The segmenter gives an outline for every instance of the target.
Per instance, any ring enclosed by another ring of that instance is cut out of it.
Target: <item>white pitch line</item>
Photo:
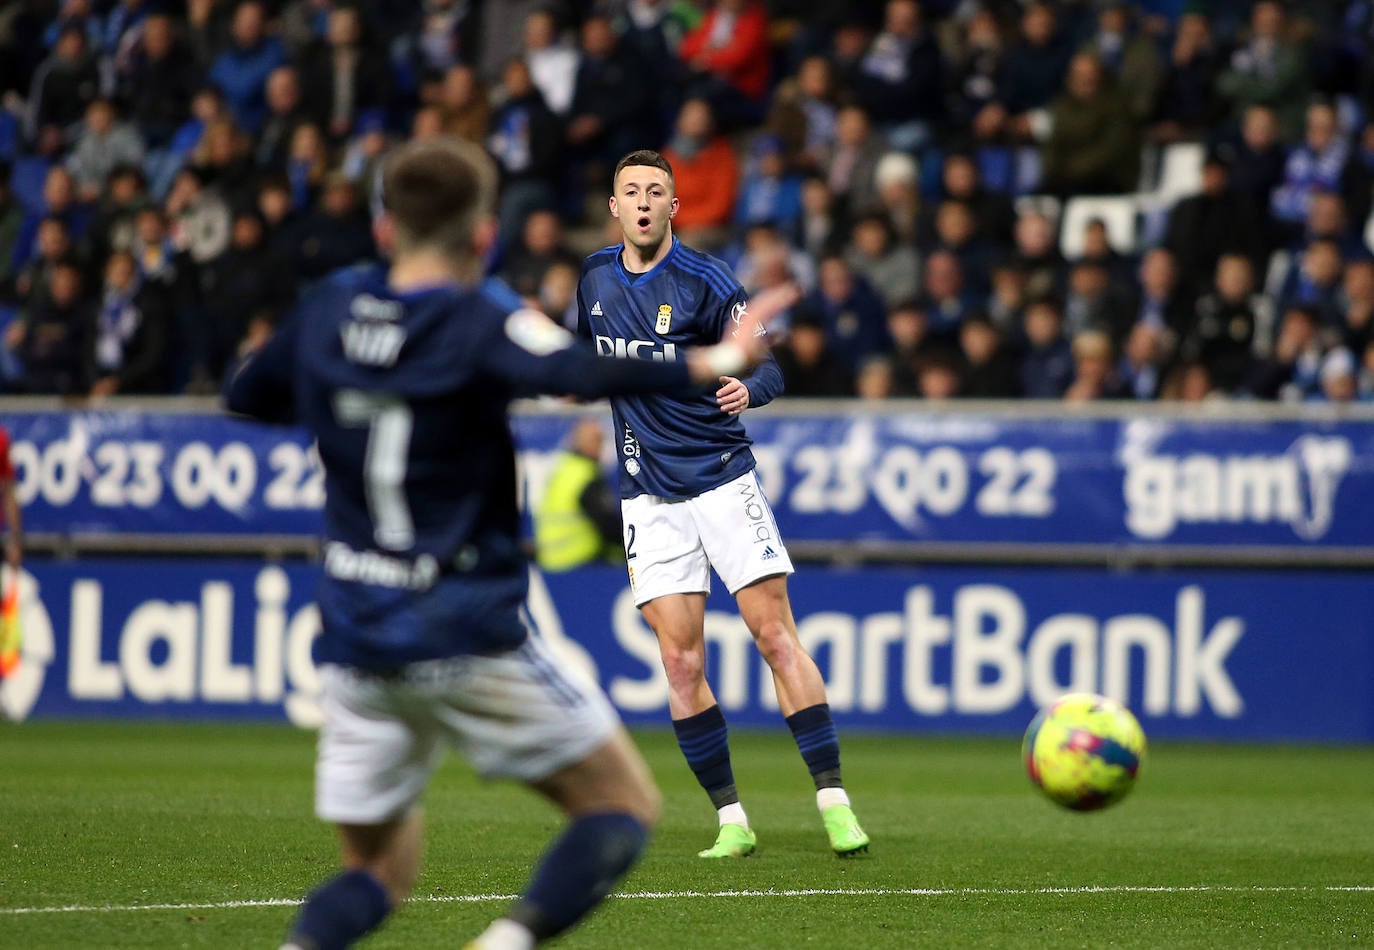
[[[1218,885],[1086,885],[1075,887],[1008,888],[860,888],[768,889],[721,891],[645,891],[613,894],[611,898],[634,900],[700,899],[776,897],[845,896],[881,897],[886,896],[1018,896],[1120,893],[1203,893],[1374,892],[1374,885],[1312,886]],[[271,898],[267,899],[198,903],[170,903],[115,905],[74,905],[39,907],[0,908],[0,916],[66,913],[110,913],[115,912],[209,910],[294,906],[300,903],[299,898]],[[513,901],[519,894],[483,894],[479,895],[431,895],[411,897],[409,903],[480,903]]]

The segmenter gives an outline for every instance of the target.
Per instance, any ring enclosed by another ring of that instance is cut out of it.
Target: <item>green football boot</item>
[[[822,819],[832,849],[838,857],[846,857],[867,852],[870,839],[859,824],[850,806],[841,804],[828,807],[822,811]]]
[[[746,857],[754,852],[756,845],[756,835],[750,828],[737,824],[724,824],[720,826],[717,839],[712,847],[699,852],[699,857],[710,859]]]

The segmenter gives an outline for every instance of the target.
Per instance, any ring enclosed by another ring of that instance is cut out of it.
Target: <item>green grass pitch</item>
[[[694,855],[713,838],[714,816],[665,730],[637,734],[665,793],[665,819],[643,863],[613,899],[558,947],[660,948],[1159,947],[1374,946],[1374,749],[1211,746],[1157,741],[1133,796],[1107,812],[1083,815],[1060,811],[1038,795],[1021,772],[1018,740],[842,736],[847,784],[874,844],[869,856],[842,862],[828,853],[805,770],[781,724],[777,730],[734,735],[735,772],[760,843],[756,857],[709,866]],[[289,904],[334,867],[332,833],[310,816],[313,736],[284,727],[32,723],[0,729],[0,947],[276,947],[293,912]],[[560,822],[549,806],[511,785],[481,783],[452,758],[437,775],[427,799],[428,851],[414,901],[365,945],[372,948],[454,947],[478,932],[522,885],[532,860]]]

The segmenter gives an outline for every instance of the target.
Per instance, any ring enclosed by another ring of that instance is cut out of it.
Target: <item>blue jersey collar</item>
[[[615,271],[620,282],[627,286],[632,286],[648,278],[671,261],[678,252],[680,245],[678,237],[674,235],[669,253],[660,261],[647,271],[639,274],[632,274],[625,269],[623,262],[623,254],[625,247],[623,243],[615,254]]]

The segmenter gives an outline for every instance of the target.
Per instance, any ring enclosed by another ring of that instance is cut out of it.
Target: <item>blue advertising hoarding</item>
[[[1289,572],[1188,571],[1116,573],[1101,569],[929,568],[808,569],[791,590],[801,635],[826,677],[831,707],[840,726],[883,730],[1018,734],[1040,704],[1066,690],[1094,690],[1126,700],[1153,737],[1374,742],[1374,582],[1362,575]],[[148,561],[98,560],[31,564],[23,589],[24,655],[0,693],[11,717],[283,718],[304,726],[318,722],[318,677],[309,653],[320,624],[311,600],[313,567],[223,559]],[[562,658],[594,675],[630,723],[667,723],[667,691],[654,638],[635,609],[621,569],[597,566],[562,575],[532,576],[531,618]],[[709,675],[725,713],[736,726],[777,725],[778,715],[770,678],[727,593],[717,588],[708,604]]]
[[[1315,418],[1011,415],[947,411],[871,412],[857,410],[824,413],[762,412],[749,417],[761,477],[784,537],[791,541],[909,543],[1214,547],[1261,546],[1292,551],[1374,548],[1374,423],[1331,416]],[[112,411],[6,413],[29,531],[59,535],[312,535],[318,531],[324,484],[317,457],[303,433],[213,415]],[[536,498],[573,417],[565,413],[526,412],[514,420],[528,494]]]

